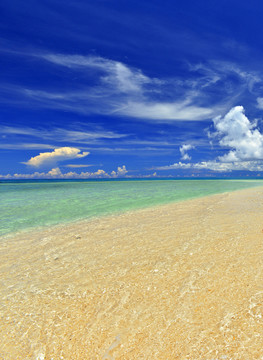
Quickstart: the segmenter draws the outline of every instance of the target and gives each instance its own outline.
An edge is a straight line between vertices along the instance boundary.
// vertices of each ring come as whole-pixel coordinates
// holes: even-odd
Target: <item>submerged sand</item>
[[[91,359],[189,359],[193,360],[232,359],[263,359],[263,188],[255,188],[136,211],[120,215],[66,225],[5,238],[0,243],[0,359],[82,360]]]

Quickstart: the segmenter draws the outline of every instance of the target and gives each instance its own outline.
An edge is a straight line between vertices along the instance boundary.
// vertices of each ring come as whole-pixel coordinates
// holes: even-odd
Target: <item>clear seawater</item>
[[[43,227],[89,218],[112,214],[166,203],[175,202],[198,197],[257,186],[263,186],[263,180],[216,180],[154,180],[100,181],[6,181],[0,181],[0,235],[16,232],[32,228]]]

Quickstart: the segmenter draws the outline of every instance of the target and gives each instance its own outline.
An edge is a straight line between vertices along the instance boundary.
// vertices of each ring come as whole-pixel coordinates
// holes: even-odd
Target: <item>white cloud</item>
[[[0,143],[0,149],[10,149],[14,150],[29,149],[54,149],[55,146],[53,145],[37,143],[14,143],[10,144],[6,143]]]
[[[47,172],[35,172],[32,174],[19,174],[17,173],[13,175],[9,174],[5,175],[0,175],[0,179],[72,179],[107,178],[111,178],[122,177],[126,176],[127,172],[128,172],[125,166],[121,166],[123,167],[118,167],[117,171],[112,171],[111,174],[107,173],[104,169],[99,169],[94,172],[83,172],[79,173],[73,172],[62,173],[59,167],[53,168]]]
[[[82,158],[88,155],[90,153],[88,152],[83,152],[81,155],[81,150],[76,148],[70,147],[61,147],[63,148],[58,148],[51,152],[40,153],[40,154],[32,158],[26,162],[24,162],[24,164],[36,167],[44,166],[48,165],[51,166],[61,161]]]
[[[213,110],[208,108],[192,105],[189,100],[183,100],[172,103],[162,102],[147,102],[131,101],[126,104],[122,104],[122,106],[116,109],[113,113],[118,113],[124,115],[142,119],[155,120],[159,121],[164,122],[175,120],[193,121],[198,120],[198,121],[206,119],[213,115]]]
[[[107,131],[100,128],[97,128],[91,131],[88,131],[80,127],[80,130],[74,130],[59,128],[52,128],[47,130],[43,129],[39,129],[28,127],[18,127],[4,126],[0,126],[0,133],[10,135],[29,136],[61,142],[71,142],[76,143],[80,142],[82,143],[88,141],[93,142],[99,139],[117,139],[127,137],[127,134],[122,134],[116,133],[112,131]]]
[[[103,78],[103,81],[109,83],[111,86],[115,84],[116,88],[125,93],[136,92],[136,93],[141,91],[143,85],[151,82],[151,80],[147,77],[137,70],[131,70],[125,65],[119,62],[114,62],[114,66],[111,70],[109,75]]]
[[[44,60],[47,65],[63,68],[63,76],[68,85],[65,89],[57,83],[49,84],[37,89],[7,85],[2,85],[1,89],[6,95],[7,100],[23,106],[51,108],[87,114],[100,114],[110,116],[114,113],[123,117],[129,117],[150,122],[197,121],[206,120],[226,111],[242,96],[253,90],[254,94],[260,88],[261,74],[241,67],[234,63],[219,61],[207,61],[203,63],[190,65],[188,69],[184,66],[184,77],[178,76],[158,79],[145,73],[138,68],[122,62],[93,55],[71,55],[55,53],[30,53],[25,55],[39,59],[39,68]],[[259,97],[259,108],[262,102]],[[72,82],[74,76],[77,80]]]
[[[207,120],[229,109],[240,97],[257,90],[255,85],[261,82],[261,78],[256,71],[248,71],[231,62],[208,61],[202,64],[190,65],[188,69],[184,67],[184,77],[172,77],[159,79],[144,73],[140,69],[122,62],[91,55],[71,55],[55,53],[32,53],[28,56],[32,56],[46,62],[51,66],[63,67],[65,79],[68,75],[70,80],[74,75],[78,81],[69,81],[67,87],[63,88],[56,84],[37,89],[31,89],[24,87],[13,87],[7,94],[15,93],[21,105],[27,104],[30,97],[30,106],[35,106],[89,114],[116,115],[154,122],[193,121]]]
[[[195,147],[190,144],[183,144],[179,149],[179,150],[181,154],[181,159],[186,161],[187,160],[191,160],[191,158],[188,154],[187,151],[188,151],[195,148]]]
[[[219,138],[219,144],[223,147],[229,147],[231,150],[226,154],[218,158],[222,162],[248,161],[251,160],[263,160],[263,136],[256,127],[256,123],[251,123],[244,113],[244,108],[241,106],[236,106],[229,111],[224,117],[219,116],[213,120],[216,130],[216,134]]]
[[[206,87],[215,84],[218,86],[220,81],[222,81],[225,83],[224,87],[227,92],[232,90],[235,85],[235,81],[240,82],[240,89],[247,88],[251,93],[255,85],[256,84],[261,82],[261,76],[255,71],[247,71],[239,67],[237,64],[225,61],[210,61],[206,64],[202,63],[195,65],[190,65],[190,70],[200,72],[204,75],[196,81],[198,86]],[[228,81],[225,80],[228,78]]]
[[[24,89],[24,95],[29,97],[46,107],[70,110],[85,113],[96,113],[109,115],[113,114],[145,120],[169,122],[174,121],[205,120],[218,114],[218,109],[224,106],[219,104],[210,108],[205,105],[212,102],[206,99],[211,95],[205,93],[205,88],[212,86],[221,78],[217,75],[200,75],[201,80],[193,80],[192,76],[184,81],[175,78],[159,79],[145,75],[141,70],[127,65],[121,62],[108,59],[97,56],[67,55],[61,54],[35,54],[38,58],[42,58],[50,63],[69,68],[71,72],[82,72],[86,80],[89,75],[91,80],[75,90],[63,91],[55,91]],[[91,85],[96,78],[96,85]]]
[[[236,106],[229,111],[224,117],[219,116],[213,119],[214,125],[216,131],[208,136],[217,138],[221,147],[230,149],[227,153],[214,160],[206,161],[195,163],[186,163],[178,162],[168,166],[156,167],[159,170],[185,169],[210,170],[218,172],[241,171],[263,171],[263,136],[257,128],[257,122],[251,122],[245,115],[243,106]],[[191,145],[184,145],[179,149],[183,160],[189,160],[190,158],[186,151],[192,149]]]
[[[69,165],[64,165],[64,167],[73,168],[84,168],[93,166],[94,165],[86,164],[67,164]]]
[[[88,68],[96,70],[96,69],[106,74],[101,75],[101,81],[109,85],[113,86],[121,92],[127,93],[140,92],[142,89],[143,84],[146,84],[153,81],[145,75],[144,76],[140,70],[134,68],[130,68],[124,64],[120,62],[100,57],[94,56],[69,55],[57,54],[48,54],[48,55],[41,56],[46,60],[55,64],[72,68]]]
[[[48,172],[47,175],[50,175],[52,177],[60,177],[62,174],[59,168],[54,168]]]
[[[186,163],[178,162],[168,166],[156,167],[157,170],[169,170],[180,169],[185,170],[189,169],[202,170],[211,170],[217,172],[225,172],[238,171],[236,170],[243,171],[263,171],[263,163],[259,161],[252,161],[226,162],[222,162],[213,160],[211,161],[206,161],[195,163]]]
[[[127,171],[128,172],[125,165],[121,166],[123,167],[118,167],[117,172],[117,173],[119,176],[123,176],[126,175]]]
[[[262,109],[263,109],[263,98],[262,97],[258,97],[257,100],[257,108]]]
[[[118,167],[117,169],[117,173],[116,171],[112,171],[111,174],[112,177],[124,177],[127,173],[128,172],[125,165],[121,166],[123,167]]]

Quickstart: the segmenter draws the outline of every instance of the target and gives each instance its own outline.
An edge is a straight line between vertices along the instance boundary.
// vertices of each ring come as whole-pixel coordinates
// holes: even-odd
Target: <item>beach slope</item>
[[[3,237],[0,243],[0,316],[0,359],[8,360],[21,359],[73,360],[94,359],[156,359],[160,360],[175,359],[207,360],[218,359],[263,359],[263,188],[254,188],[135,211],[116,216],[58,226],[46,230],[25,232],[15,236]]]

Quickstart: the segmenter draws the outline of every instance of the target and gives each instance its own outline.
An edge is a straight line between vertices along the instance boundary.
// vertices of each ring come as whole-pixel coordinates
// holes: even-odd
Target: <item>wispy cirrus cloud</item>
[[[187,101],[180,101],[172,103],[160,102],[129,102],[114,110],[114,114],[121,114],[135,118],[157,120],[155,121],[165,122],[175,120],[190,121],[207,119],[213,115],[213,110],[205,107],[198,106],[192,105],[192,99]]]
[[[0,134],[5,135],[23,136],[32,137],[59,142],[84,143],[92,143],[97,142],[104,139],[117,139],[124,138],[128,136],[127,134],[122,134],[111,131],[103,130],[99,128],[92,130],[88,131],[80,125],[78,130],[74,130],[70,129],[56,127],[47,129],[41,128],[24,127],[4,126],[0,126]]]
[[[63,78],[54,76],[51,82],[42,82],[40,87],[24,86],[1,84],[2,94],[7,94],[3,99],[9,103],[14,102],[17,106],[30,107],[40,107],[84,114],[97,114],[112,117],[132,118],[138,121],[161,123],[172,123],[176,121],[198,121],[209,120],[229,110],[240,98],[244,99],[249,94],[258,100],[258,107],[261,107],[261,97],[262,77],[260,72],[242,68],[234,63],[223,61],[208,61],[201,63],[184,65],[183,76],[179,74],[164,78],[149,76],[140,69],[122,62],[93,55],[76,55],[37,52],[24,55],[35,59],[34,67],[40,66],[45,62],[45,67],[54,73],[54,67],[58,68],[56,73],[62,73]]]
[[[91,55],[75,55],[44,53],[36,53],[30,55],[39,60],[39,65],[43,60],[51,67],[55,66],[59,69],[67,69],[63,72],[64,80],[76,75],[77,81],[68,81],[65,87],[57,85],[44,84],[42,89],[29,87],[17,88],[15,92],[20,92],[20,103],[25,99],[30,99],[30,106],[38,106],[87,114],[99,114],[103,115],[127,117],[150,122],[199,121],[210,119],[229,109],[240,95],[247,91],[252,91],[256,83],[261,81],[257,73],[241,70],[236,65],[222,62],[193,65],[185,66],[183,78],[178,75],[170,78],[158,78],[146,75],[141,70],[118,61]]]
[[[200,88],[205,88],[215,84],[220,87],[222,82],[225,82],[225,85],[222,89],[227,92],[232,92],[233,88],[239,88],[239,90],[247,89],[252,92],[256,84],[262,82],[262,78],[259,72],[254,70],[245,70],[239,67],[237,64],[226,61],[221,61],[211,60],[206,63],[193,64],[189,64],[190,70],[201,75],[197,80],[195,85]]]
[[[120,153],[134,152],[136,154],[141,151],[145,151],[148,155],[151,152],[163,152],[172,151],[181,144],[181,137],[185,136],[185,133],[182,129],[177,140],[171,131],[165,131],[148,134],[147,130],[143,133],[144,138],[138,136],[132,133],[125,133],[105,130],[99,126],[88,128],[83,124],[77,124],[74,129],[54,127],[45,128],[41,127],[30,127],[8,126],[0,125],[0,137],[2,140],[0,143],[0,149],[26,150],[35,149],[53,149],[62,146],[79,146],[83,149],[94,152],[103,152],[107,153],[111,152]],[[203,147],[208,145],[208,140],[204,141],[199,137],[193,136],[194,132],[188,131],[187,135],[193,146]],[[47,143],[36,143],[41,140]]]
[[[85,168],[95,166],[91,164],[67,164],[69,165],[65,165],[64,167],[73,168]]]
[[[56,145],[37,143],[0,143],[0,149],[13,150],[21,150],[38,149],[54,149]]]
[[[101,111],[110,115],[112,113],[135,118],[140,118],[146,120],[164,121],[183,120],[204,120],[215,116],[226,109],[244,90],[252,91],[255,84],[261,82],[260,76],[254,71],[246,71],[239,68],[236,64],[221,61],[210,61],[205,64],[189,65],[189,74],[182,79],[176,78],[157,79],[144,75],[141,70],[130,67],[123,63],[100,57],[56,54],[46,54],[41,57],[49,62],[75,70],[90,71],[91,69],[97,71],[97,76],[101,84],[97,86],[87,96],[89,102],[93,96],[107,95],[108,99],[101,107]],[[210,98],[216,94],[219,95],[216,103]],[[59,94],[53,94],[54,97],[59,97]],[[115,99],[118,93],[119,99]]]
[[[158,79],[151,79],[143,74],[139,69],[134,68],[130,68],[126,65],[120,62],[100,57],[94,56],[68,55],[58,54],[48,54],[46,55],[42,55],[42,58],[52,63],[74,69],[91,69],[96,70],[100,72],[99,76],[102,82],[106,84],[110,87],[124,93],[137,93],[142,91],[144,85],[158,82]]]

